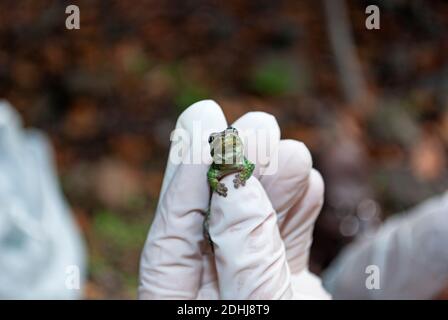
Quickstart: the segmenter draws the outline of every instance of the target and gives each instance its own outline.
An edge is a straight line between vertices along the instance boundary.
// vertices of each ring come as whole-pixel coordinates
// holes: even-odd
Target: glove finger
[[[236,189],[229,187],[227,197],[218,196],[215,192],[212,196],[210,224],[210,234],[215,247],[215,258],[219,284],[219,291],[221,299],[287,299],[293,296],[290,279],[290,273],[286,258],[284,246],[277,225],[276,214],[261,184],[254,176],[247,180],[246,186]],[[225,184],[231,187],[233,175],[229,175],[221,180]]]
[[[233,123],[232,126],[238,129],[240,135],[243,140],[245,148],[245,155],[250,161],[256,165],[253,175],[258,178],[262,175],[268,175],[272,174],[276,171],[278,163],[278,150],[280,139],[280,129],[274,116],[264,112],[248,112]]]
[[[323,203],[324,184],[320,173],[313,168],[309,176],[308,186],[303,197],[293,205],[284,218],[280,231],[285,244],[287,257],[292,273],[297,273],[308,268],[309,256],[312,243],[312,238],[315,222],[321,210]]]
[[[293,274],[301,271],[307,267],[310,247],[312,242],[312,234],[315,221],[320,211],[323,201],[323,182],[321,176],[316,170],[312,169],[312,161],[310,153],[303,143],[293,140],[281,140],[279,145],[278,164],[279,170],[273,175],[263,176],[259,179],[267,193],[278,216],[278,222],[281,236],[285,244],[287,259]]]
[[[294,203],[303,198],[304,193],[308,187],[309,176],[312,168],[312,161],[310,153],[306,146],[302,143],[294,140],[281,140],[279,144],[278,153],[278,169],[275,174],[260,177],[260,181],[265,189],[277,213],[279,226],[281,228],[284,222],[286,216]]]
[[[199,141],[182,141],[186,151],[180,164],[173,160],[179,145],[173,142],[170,151],[170,155],[155,217],[146,241],[140,264],[139,299],[192,299],[197,296],[201,279],[202,263],[201,244],[203,240],[202,224],[203,220],[203,214],[208,208],[210,193],[206,178],[209,163],[189,164],[193,159],[203,161],[200,154],[205,150],[209,151],[205,136],[212,131],[220,131],[226,127],[226,121],[220,107],[212,101],[207,100],[196,103],[190,107],[179,117],[176,128],[185,130],[187,136],[191,137],[195,126],[201,126],[199,131],[203,133],[200,145],[193,145]]]

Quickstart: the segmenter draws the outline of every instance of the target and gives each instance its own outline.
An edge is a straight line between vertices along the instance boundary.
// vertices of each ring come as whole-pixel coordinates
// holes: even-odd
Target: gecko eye
[[[238,133],[237,129],[231,126],[230,125],[227,129],[228,131],[232,131],[234,133],[238,134]]]
[[[211,143],[214,139],[214,137],[213,136],[209,136],[208,143]]]

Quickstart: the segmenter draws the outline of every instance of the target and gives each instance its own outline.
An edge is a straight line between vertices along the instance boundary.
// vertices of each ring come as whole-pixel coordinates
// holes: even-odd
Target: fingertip
[[[324,185],[324,181],[322,176],[319,171],[315,170],[317,169],[312,169],[310,173],[309,182],[310,193],[312,196],[310,197],[310,201],[314,201],[313,202],[322,206],[323,202],[325,189]]]
[[[22,120],[19,114],[15,108],[6,100],[0,99],[0,128],[4,127],[7,128],[14,128],[14,129],[18,128],[22,126]]]
[[[309,176],[313,164],[311,154],[305,144],[296,140],[281,140],[279,146],[279,166],[283,171],[288,173],[289,176],[298,178],[297,180],[301,181]]]
[[[217,129],[225,128],[227,124],[224,114],[221,108],[218,103],[210,99],[202,100],[195,103],[188,107],[178,118],[176,128],[182,128],[190,132],[193,132],[193,128],[194,122],[201,122],[204,130],[208,128]]]
[[[312,160],[310,152],[304,144],[295,140],[281,140],[279,146],[278,152],[277,167],[275,171],[270,175],[265,175],[260,177],[260,181],[267,192],[277,212],[282,215],[289,205],[291,203],[302,196],[308,186],[310,173],[312,168]]]
[[[179,117],[180,118],[181,118],[197,113],[201,114],[205,112],[216,110],[221,110],[221,108],[217,102],[211,99],[205,99],[194,103],[185,109]]]
[[[171,182],[178,167],[182,164],[192,164],[209,165],[211,161],[210,153],[207,138],[210,133],[220,131],[227,127],[227,122],[220,106],[214,100],[201,100],[191,105],[178,117],[175,130],[172,131],[170,136],[171,144],[167,165],[159,198],[163,199],[163,196]]]
[[[242,138],[245,143],[245,153],[247,158],[256,165],[254,172],[254,177],[259,177],[264,174],[269,174],[271,165],[275,167],[278,151],[278,147],[281,133],[280,128],[275,117],[269,113],[256,111],[258,112],[249,112],[244,115],[234,122],[233,126],[238,129]]]
[[[276,119],[273,115],[265,112],[259,111],[252,111],[254,112],[249,112],[245,114],[234,122],[233,125],[238,129],[244,130],[253,129],[262,129],[269,130],[274,135],[280,137],[281,133],[280,128]]]

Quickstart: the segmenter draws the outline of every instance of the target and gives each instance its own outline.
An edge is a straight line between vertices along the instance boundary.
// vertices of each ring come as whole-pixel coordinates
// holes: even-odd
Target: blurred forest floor
[[[65,1],[0,1],[0,96],[9,100],[23,115],[26,125],[41,128],[49,134],[55,147],[58,167],[63,187],[88,243],[89,251],[89,278],[86,298],[134,298],[136,293],[139,257],[156,205],[169,145],[169,135],[179,114],[190,104],[204,98],[212,98],[221,105],[230,123],[249,110],[260,110],[272,113],[277,117],[284,138],[301,139],[310,149],[316,166],[322,173],[326,182],[326,203],[316,228],[311,268],[319,273],[344,245],[356,235],[371,229],[386,217],[447,189],[448,99],[448,3],[443,1],[348,1],[350,26],[369,94],[368,103],[348,103],[341,90],[341,80],[327,31],[326,15],[320,1],[155,1],[75,1],[81,12],[81,30],[65,30]],[[365,29],[365,7],[376,3],[381,9],[381,30]]]

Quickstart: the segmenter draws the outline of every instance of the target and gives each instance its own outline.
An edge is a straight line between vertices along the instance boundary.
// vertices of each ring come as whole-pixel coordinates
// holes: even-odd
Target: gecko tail
[[[210,245],[212,253],[213,255],[215,252],[214,247],[214,243],[211,239],[210,234],[209,236],[208,241]]]
[[[209,244],[211,248],[212,253],[214,254],[214,242],[213,242],[209,232],[209,223],[210,211],[207,211],[207,212],[204,219],[203,226],[203,231],[204,237]]]
[[[208,231],[206,230],[204,230],[204,237],[210,246],[211,248],[212,253],[214,254],[214,247],[215,245],[211,238],[211,237]]]

